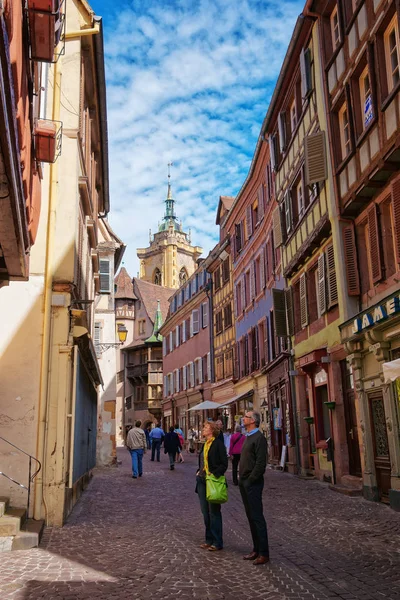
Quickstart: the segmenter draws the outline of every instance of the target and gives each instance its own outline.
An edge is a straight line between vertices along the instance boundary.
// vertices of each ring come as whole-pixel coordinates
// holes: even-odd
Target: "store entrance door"
[[[349,474],[354,476],[361,477],[362,473],[358,431],[354,387],[352,373],[346,359],[341,362],[342,371],[343,393],[347,442],[349,455]]]
[[[374,458],[377,481],[377,484],[381,500],[388,501],[389,491],[391,483],[391,471],[388,441],[386,427],[386,421],[382,391],[377,391],[368,395],[372,426],[372,433],[374,448]]]

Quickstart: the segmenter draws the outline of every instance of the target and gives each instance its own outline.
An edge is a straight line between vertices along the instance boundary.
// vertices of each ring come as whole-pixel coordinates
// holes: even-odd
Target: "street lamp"
[[[107,343],[98,343],[95,345],[96,349],[100,354],[111,348],[116,348],[124,344],[127,338],[128,331],[124,323],[117,323],[117,333],[119,342]]]

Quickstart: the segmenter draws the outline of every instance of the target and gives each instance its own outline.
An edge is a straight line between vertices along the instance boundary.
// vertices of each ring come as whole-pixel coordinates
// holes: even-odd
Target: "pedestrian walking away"
[[[232,458],[232,477],[233,483],[236,487],[238,484],[238,467],[240,459],[242,449],[246,436],[242,434],[239,424],[235,429],[235,433],[231,436],[229,450],[229,454]]]
[[[166,454],[168,453],[169,458],[170,470],[174,470],[175,466],[174,467],[175,459],[178,449],[181,449],[181,445],[178,434],[174,431],[174,427],[171,426],[168,433],[165,435],[164,442],[164,453]]]
[[[259,429],[261,417],[259,413],[254,411],[247,411],[244,417],[244,426],[246,430],[246,437],[242,449],[239,466],[239,487],[246,514],[250,527],[253,543],[253,551],[242,558],[246,560],[252,560],[254,565],[260,565],[269,562],[269,551],[267,527],[263,512],[262,495],[264,484],[264,476],[267,460],[267,441]]]
[[[189,430],[188,434],[189,450],[190,453],[194,453],[195,451],[195,441],[197,436],[195,431],[193,427],[192,426]]]
[[[224,444],[223,424],[223,423],[221,419],[216,420],[216,424],[218,428],[218,436]]]
[[[177,453],[176,460],[176,461],[181,463],[185,461],[184,460],[182,450],[184,447],[184,437],[182,429],[179,426],[179,424],[175,424],[174,428],[175,434],[176,432],[178,436],[180,441],[180,448]]]
[[[151,448],[151,461],[155,461],[155,456],[157,457],[157,461],[160,462],[160,453],[161,445],[165,435],[163,429],[158,425],[150,431]]]
[[[135,421],[135,427],[131,428],[128,433],[126,443],[128,449],[131,455],[132,465],[132,477],[135,479],[142,476],[143,472],[143,454],[146,452],[147,446],[145,433],[141,427],[141,421]]]
[[[151,427],[152,426],[148,425],[144,428],[144,432],[146,436],[147,449],[149,449],[151,448],[150,437],[150,433]]]
[[[221,505],[207,502],[206,491],[206,475],[212,474],[216,477],[220,477],[226,472],[228,465],[228,460],[225,447],[223,441],[218,437],[220,431],[215,422],[208,421],[204,424],[202,432],[206,441],[199,455],[198,470],[196,476],[196,492],[199,498],[201,510],[203,515],[205,527],[205,543],[200,544],[200,547],[209,551],[217,551],[223,549],[223,535]]]

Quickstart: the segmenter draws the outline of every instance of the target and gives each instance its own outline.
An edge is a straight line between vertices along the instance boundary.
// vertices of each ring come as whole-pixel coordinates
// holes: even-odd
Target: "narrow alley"
[[[224,552],[210,553],[199,548],[203,541],[203,523],[194,486],[196,458],[190,455],[172,472],[168,470],[166,457],[151,464],[149,452],[144,458],[144,477],[136,481],[131,478],[129,454],[120,449],[121,464],[118,469],[96,468],[94,478],[63,529],[46,529],[39,549],[1,554],[0,600],[28,600],[139,599],[161,598],[170,599],[231,599],[260,598],[269,600],[346,599],[378,600],[382,598],[396,600],[400,599],[400,515],[384,505],[337,494],[319,481],[305,481],[284,473],[267,470],[264,496],[271,550],[271,564],[255,567],[242,559],[243,554],[251,550],[250,537],[238,489],[229,485],[229,503],[223,506]]]

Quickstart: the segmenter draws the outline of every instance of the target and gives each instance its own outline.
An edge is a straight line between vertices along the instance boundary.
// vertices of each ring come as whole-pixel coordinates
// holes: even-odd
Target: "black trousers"
[[[253,543],[253,551],[262,556],[269,556],[269,551],[267,527],[263,512],[262,497],[262,493],[264,485],[264,480],[263,478],[249,485],[244,481],[239,481],[239,487],[246,514],[250,527]]]
[[[234,484],[237,485],[238,483],[238,467],[240,459],[240,454],[233,454],[232,457],[232,479]]]

